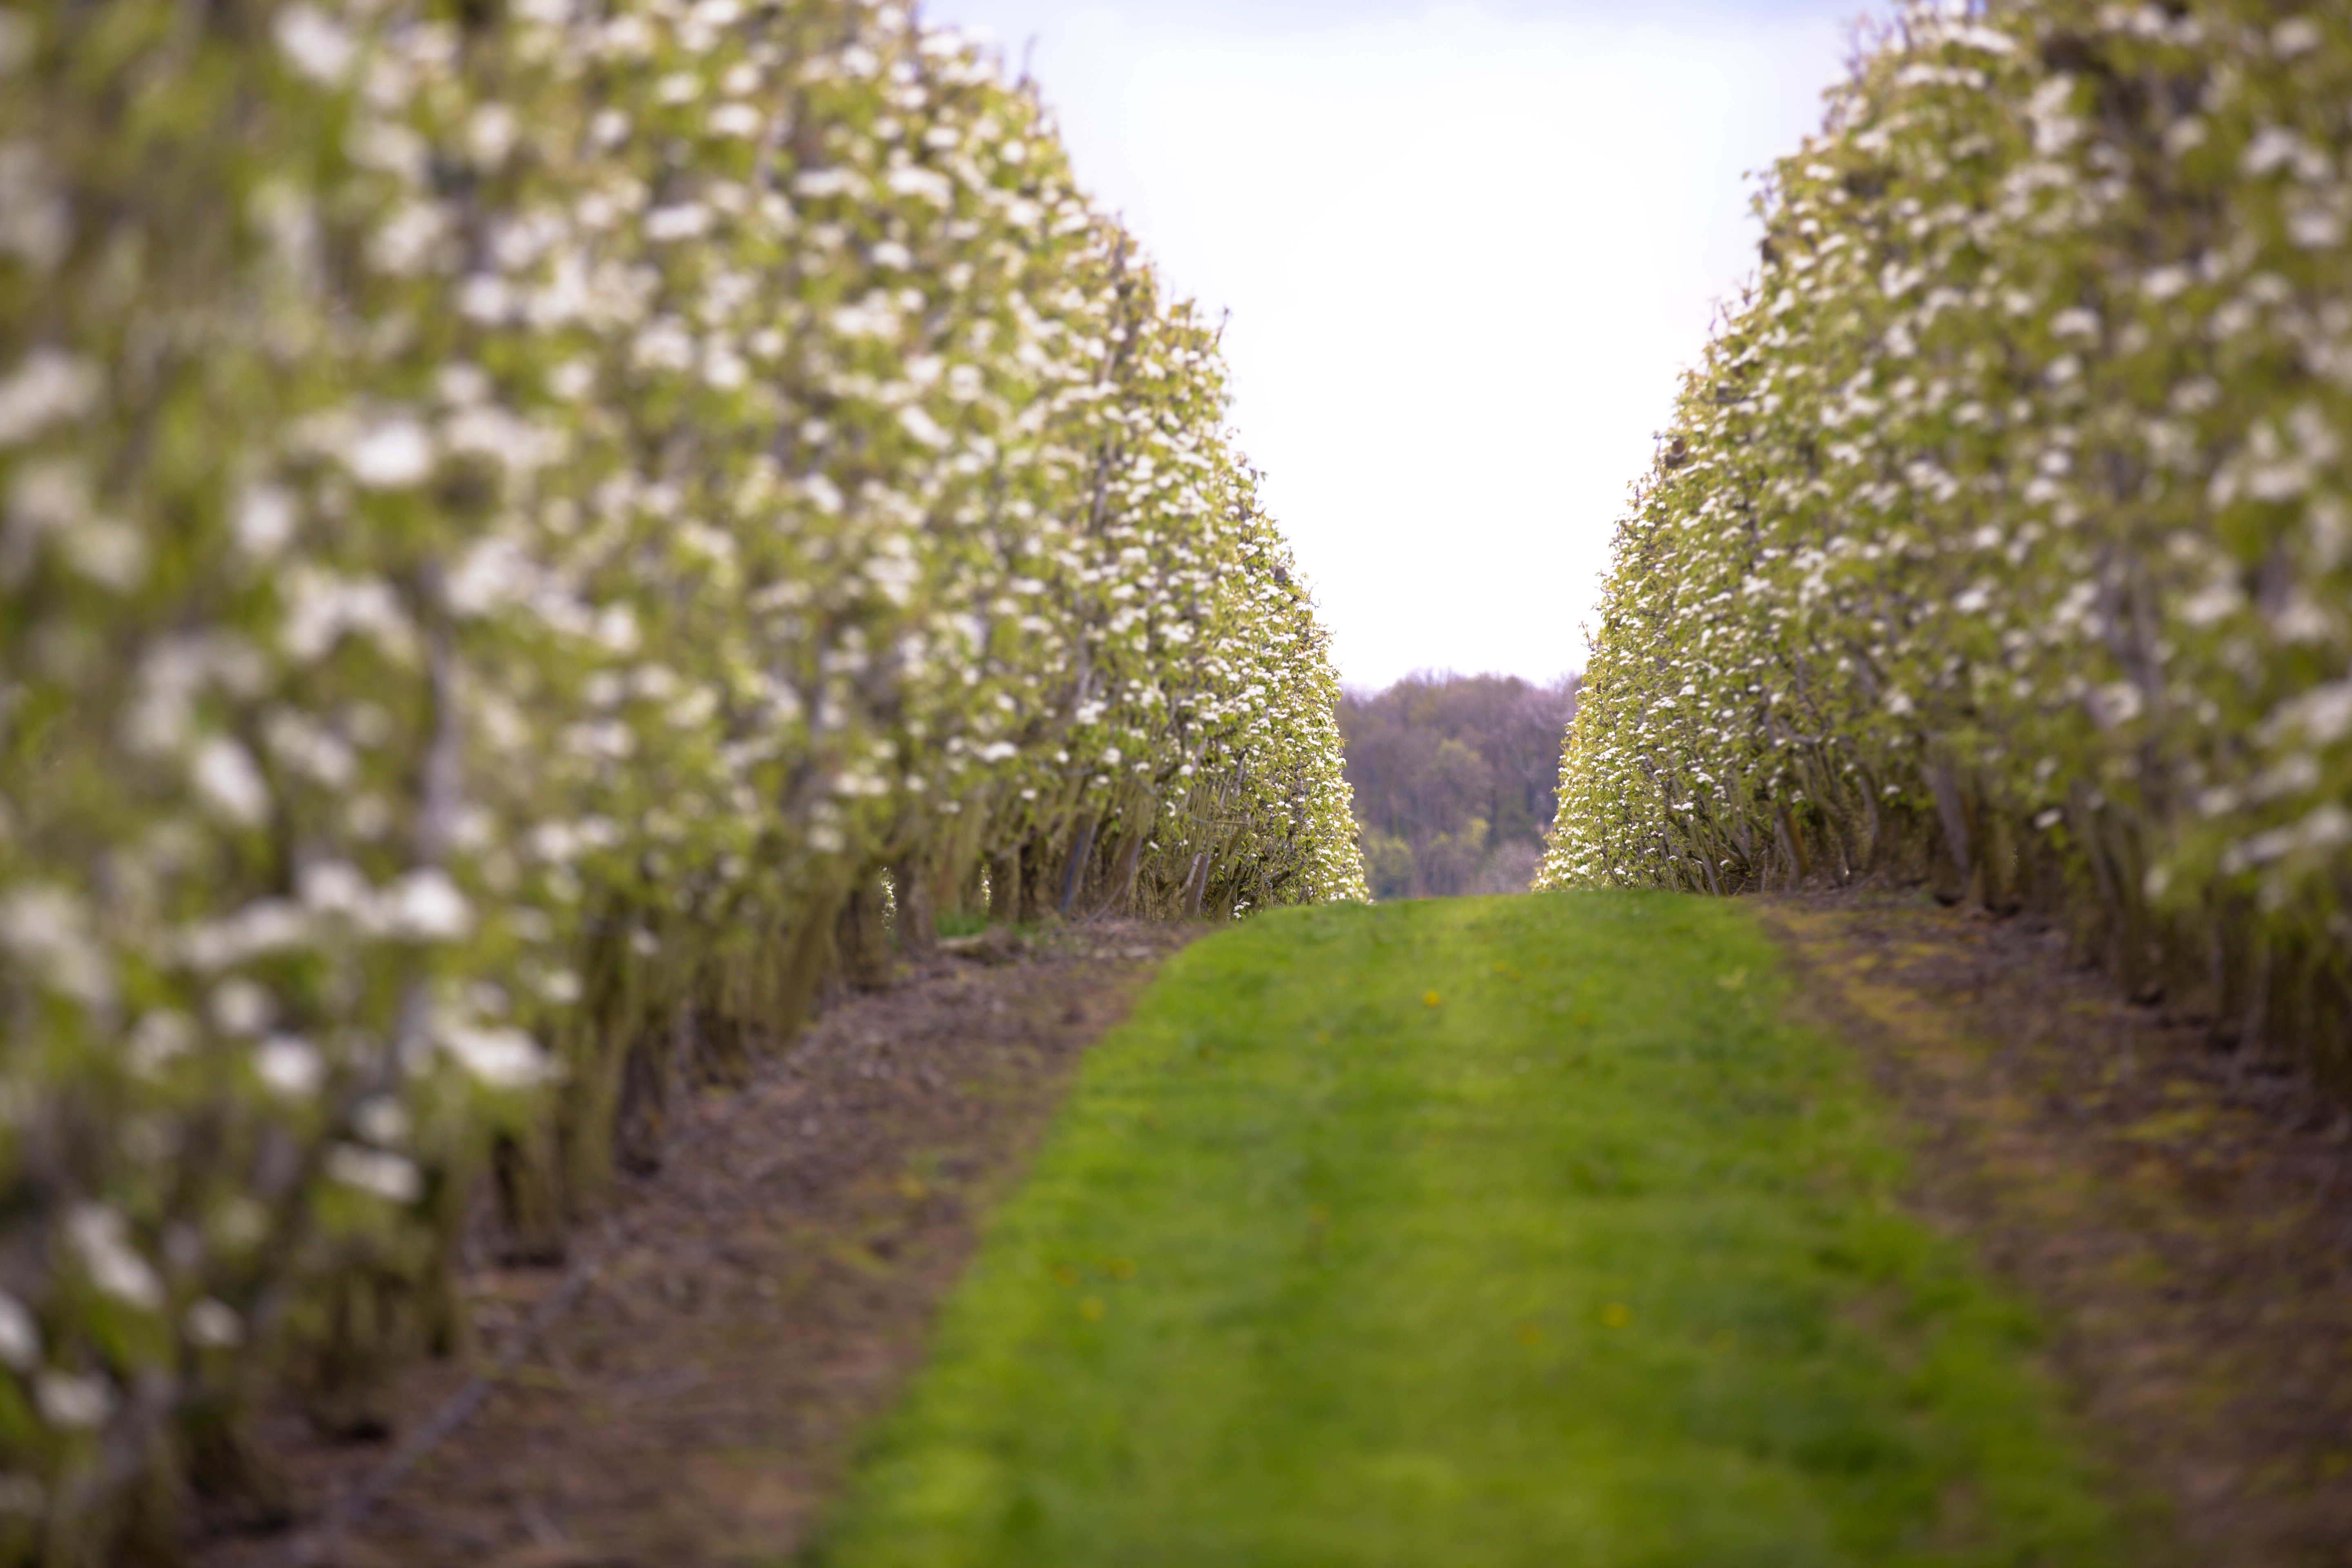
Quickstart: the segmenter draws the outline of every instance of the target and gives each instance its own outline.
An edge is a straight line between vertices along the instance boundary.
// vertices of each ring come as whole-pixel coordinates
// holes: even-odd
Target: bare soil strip
[[[1052,934],[1022,950],[947,959],[887,994],[854,999],[832,1011],[742,1090],[702,1098],[683,1110],[661,1171],[634,1181],[601,1232],[579,1238],[595,1270],[579,1301],[514,1357],[478,1415],[436,1447],[335,1551],[340,1568],[469,1564],[505,1568],[694,1568],[788,1560],[847,1464],[857,1433],[892,1397],[920,1352],[932,1311],[971,1253],[976,1221],[1017,1177],[1086,1047],[1120,1017],[1160,959],[1196,930],[1118,922]],[[466,1278],[478,1342],[463,1362],[418,1367],[401,1388],[399,1431],[415,1431],[473,1376],[498,1372],[562,1270],[479,1269]],[[385,1464],[392,1444],[325,1445],[309,1436],[289,1413],[266,1436],[294,1479],[305,1524],[313,1526]],[[198,1557],[203,1568],[283,1568],[303,1538],[278,1533],[215,1539]]]
[[[2290,1568],[2352,1564],[2352,1119],[2297,1076],[2216,1046],[2203,1023],[2116,1002],[2096,976],[2069,965],[2062,932],[1937,907],[1923,897],[1863,893],[1760,900],[1760,912],[1800,964],[1816,1021],[1856,1043],[1920,1132],[1917,1203],[1933,1220],[1974,1237],[1989,1260],[2050,1309],[2062,1327],[2054,1352],[2121,1468],[2169,1494],[2182,1560],[2207,1568]]]

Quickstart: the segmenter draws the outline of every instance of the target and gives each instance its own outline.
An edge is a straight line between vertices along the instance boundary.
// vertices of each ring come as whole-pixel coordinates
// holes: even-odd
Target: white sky
[[[1232,313],[1224,346],[1235,380],[1234,425],[1310,582],[1349,685],[1374,688],[1423,667],[1549,677],[1578,667],[1613,525],[1720,300],[1753,271],[1755,234],[1743,174],[1793,149],[1820,122],[1820,94],[1839,74],[1856,0],[1654,0],[1639,7],[1555,0],[925,0],[924,15],[993,38],[1017,68],[1025,48],[1087,187],[1139,236],[1175,292]]]

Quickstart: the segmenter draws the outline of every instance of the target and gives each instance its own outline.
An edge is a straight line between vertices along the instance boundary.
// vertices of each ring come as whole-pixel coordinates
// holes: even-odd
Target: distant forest
[[[1368,878],[1377,899],[1525,891],[1539,861],[1543,834],[1553,818],[1562,735],[1575,707],[1580,678],[1571,675],[1544,686],[1516,677],[1423,673],[1407,677],[1377,694],[1344,693],[1339,710]]]

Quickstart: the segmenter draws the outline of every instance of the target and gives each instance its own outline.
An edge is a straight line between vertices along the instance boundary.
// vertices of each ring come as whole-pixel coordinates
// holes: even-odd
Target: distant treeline
[[[1543,686],[1515,677],[1425,672],[1407,677],[1377,694],[1345,693],[1339,707],[1356,817],[1363,828],[1364,863],[1376,897],[1386,899],[1524,890],[1532,879],[1555,809],[1559,734],[1574,711],[1580,677],[1568,676]]]

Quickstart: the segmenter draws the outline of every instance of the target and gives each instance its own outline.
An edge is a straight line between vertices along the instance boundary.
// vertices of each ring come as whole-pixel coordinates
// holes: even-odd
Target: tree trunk
[[[960,866],[951,863],[940,871],[940,879],[936,885],[937,898],[934,920],[950,916],[985,915],[987,907],[986,886],[988,879],[987,858],[983,854]]]
[[[624,1061],[614,1136],[614,1156],[621,1168],[637,1175],[648,1175],[659,1171],[676,1096],[675,1044],[671,1031],[646,1018],[635,1026]]]
[[[781,1054],[821,1010],[824,990],[835,972],[835,930],[839,909],[828,893],[810,900],[800,912],[798,928],[777,932],[771,952],[776,958],[775,967],[762,982],[760,1016],[765,1027],[764,1048]]]
[[[1024,845],[1021,854],[1021,921],[1034,924],[1043,921],[1051,910],[1048,900],[1054,896],[1047,859],[1048,844],[1041,837],[1033,837]]]
[[[551,1146],[555,1141],[552,1130],[535,1125],[513,1134],[501,1134],[492,1148],[491,1168],[502,1233],[496,1250],[501,1262],[526,1267],[554,1267],[566,1261],[568,1243],[560,1159]]]
[[[1078,832],[1068,853],[1062,879],[1056,912],[1066,919],[1070,915],[1083,884],[1094,845],[1096,824],[1094,817],[1090,815],[1082,819]]]
[[[318,1309],[322,1318],[297,1344],[294,1380],[302,1410],[315,1431],[332,1441],[380,1440],[394,1431],[393,1379],[415,1349],[414,1284],[389,1260],[369,1259],[340,1267],[320,1286]]]
[[[911,963],[925,963],[937,954],[937,925],[933,901],[933,884],[929,869],[920,860],[909,859],[894,868],[892,877],[897,900],[896,927],[898,952]]]
[[[752,1062],[751,1045],[747,1034],[747,1014],[740,1005],[741,977],[728,965],[708,964],[693,999],[680,1003],[677,1021],[680,1060],[696,1084],[738,1089],[749,1082]]]
[[[990,899],[988,914],[992,923],[1013,924],[1021,920],[1023,884],[1021,855],[1018,848],[991,856],[989,861]]]
[[[843,979],[853,990],[867,992],[886,991],[892,982],[892,958],[883,919],[885,900],[877,877],[861,877],[841,911],[836,930],[836,952]]]
[[[1141,855],[1146,844],[1146,833],[1139,830],[1129,835],[1118,857],[1111,889],[1100,908],[1100,914],[1123,915],[1131,911]]]
[[[174,1436],[189,1486],[210,1510],[242,1531],[272,1531],[291,1522],[297,1514],[289,1478],[253,1433],[251,1412],[236,1388],[210,1389],[193,1400],[176,1415]]]

